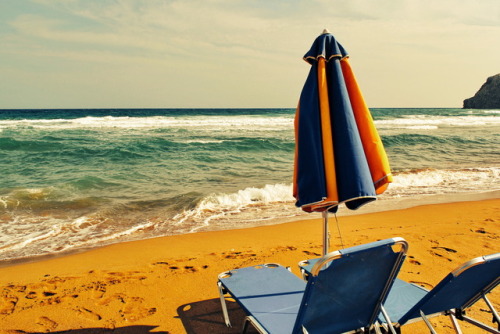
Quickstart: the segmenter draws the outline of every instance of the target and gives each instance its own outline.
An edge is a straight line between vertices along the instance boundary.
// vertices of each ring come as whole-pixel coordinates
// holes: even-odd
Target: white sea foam
[[[268,130],[293,129],[294,118],[292,114],[273,117],[250,116],[246,115],[230,116],[185,116],[181,117],[169,116],[137,117],[129,117],[125,116],[117,117],[112,116],[96,117],[91,116],[73,119],[34,119],[12,120],[0,120],[0,130],[15,127],[25,127],[51,129],[148,129],[175,128],[209,128],[214,131],[221,130],[251,130],[264,129]],[[500,117],[496,116],[500,110],[481,110],[481,114],[487,114],[492,116],[476,116],[478,112],[472,111],[468,116],[441,116],[419,115],[407,115],[403,117],[374,121],[378,129],[394,128],[431,130],[446,126],[493,126],[500,125]]]
[[[2,253],[14,252],[18,250],[23,250],[28,247],[32,247],[37,248],[46,241],[53,238],[61,233],[61,225],[55,222],[55,220],[51,219],[50,223],[44,222],[39,219],[27,219],[21,216],[22,217],[15,217],[7,225],[2,223],[0,242]]]
[[[92,219],[85,217],[78,224],[92,230],[92,233],[87,233],[87,237],[91,235],[91,240],[85,239],[81,239],[75,236],[69,239],[71,242],[67,244],[62,248],[58,251],[63,251],[74,248],[84,247],[88,247],[92,245],[103,245],[115,242],[122,238],[130,236],[145,230],[153,227],[155,223],[151,221],[142,222],[125,229],[121,230],[109,230],[111,229],[99,230],[94,228],[90,228],[92,225]]]
[[[36,255],[52,254],[76,249],[92,247],[114,243],[151,228],[156,224],[152,221],[147,221],[130,226],[124,226],[124,228],[114,227],[103,227],[107,219],[99,221],[94,218],[84,216],[72,220],[52,218],[48,217],[44,219],[26,216],[19,216],[10,221],[7,226],[3,225],[0,229],[2,235],[0,238],[0,255],[2,260],[16,259]]]
[[[414,129],[417,127],[424,129],[436,129],[440,127],[451,126],[496,126],[500,125],[500,117],[492,116],[458,116],[454,117],[436,116],[429,116],[413,115],[411,116],[406,116],[403,118],[399,118],[384,120],[379,120],[375,121],[376,126],[380,129],[396,128],[409,129]]]
[[[415,130],[434,130],[439,128],[438,126],[434,125],[415,125],[413,126],[409,126],[405,127],[406,129]]]
[[[293,116],[269,117],[245,116],[241,115],[239,116],[215,116],[169,117],[165,116],[143,117],[115,117],[111,116],[101,117],[86,117],[74,119],[54,119],[22,120],[0,120],[0,129],[14,127],[26,127],[52,129],[105,128],[133,129],[146,128],[204,128],[209,127],[214,129],[223,128],[246,129],[254,129],[263,128],[272,130],[278,128],[293,128]]]
[[[0,204],[5,208],[3,209],[7,209],[8,205],[7,197],[1,196],[0,197]]]
[[[207,144],[215,144],[222,143],[225,141],[223,140],[184,140],[179,142],[186,143],[190,143]]]
[[[242,212],[251,208],[257,209],[262,206],[275,203],[286,202],[291,203],[293,199],[291,191],[291,185],[279,184],[267,185],[261,188],[250,187],[231,194],[214,194],[210,195],[200,202],[197,207],[179,214],[173,219],[177,225],[187,224],[194,225],[190,230],[193,232],[210,225],[212,221],[236,214],[241,214]],[[254,220],[256,215],[252,215]],[[240,215],[238,219],[243,219]]]
[[[438,170],[432,169],[417,171],[403,172],[399,173],[394,176],[394,182],[392,183],[384,196],[393,197],[405,197],[416,196],[424,194],[445,194],[471,192],[478,192],[500,190],[500,167],[492,167],[490,168],[481,168],[454,170]]]
[[[207,197],[197,205],[195,209],[188,210],[174,217],[176,224],[182,225],[186,224],[193,226],[190,231],[192,232],[218,225],[222,222],[229,224],[237,225],[237,222],[231,222],[231,217],[236,217],[241,224],[245,224],[249,221],[255,221],[264,217],[272,217],[276,219],[280,216],[293,216],[301,214],[293,209],[292,185],[278,184],[276,185],[268,185],[263,188],[247,188],[231,194],[215,194]],[[396,173],[394,181],[386,192],[380,196],[386,199],[407,198],[425,195],[440,195],[491,191],[500,190],[500,167],[467,169],[457,170],[437,170],[431,169]]]
[[[500,110],[481,110],[482,113],[491,114],[500,114]]]

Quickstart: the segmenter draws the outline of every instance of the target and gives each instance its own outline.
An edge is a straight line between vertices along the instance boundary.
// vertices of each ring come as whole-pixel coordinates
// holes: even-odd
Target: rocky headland
[[[463,100],[463,108],[470,109],[500,109],[500,74],[496,74],[496,75],[489,77],[473,97]]]

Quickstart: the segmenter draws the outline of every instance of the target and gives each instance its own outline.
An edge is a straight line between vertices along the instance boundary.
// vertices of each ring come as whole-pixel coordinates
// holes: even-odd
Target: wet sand
[[[234,328],[225,328],[216,283],[218,274],[229,269],[270,262],[290,266],[295,274],[299,275],[297,261],[320,256],[322,251],[322,219],[314,219],[245,229],[188,234],[117,244],[76,254],[0,268],[0,333],[64,333],[79,334],[102,333],[239,333],[244,314],[234,302],[228,302]],[[338,217],[345,247],[352,246],[397,236],[405,238],[410,246],[407,259],[400,273],[400,278],[432,289],[448,272],[474,257],[500,252],[500,199],[426,205],[398,210]],[[331,250],[341,248],[334,216],[330,218]],[[451,324],[446,316],[431,319],[441,333],[452,333]],[[489,322],[491,316],[483,304],[479,304],[470,311],[470,315]],[[406,326],[405,333],[426,333],[421,323]],[[489,298],[499,310],[500,292],[498,287]],[[483,333],[463,323],[464,333]]]

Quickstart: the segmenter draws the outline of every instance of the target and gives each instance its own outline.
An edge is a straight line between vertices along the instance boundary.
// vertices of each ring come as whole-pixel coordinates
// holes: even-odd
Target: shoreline
[[[25,332],[59,332],[70,330],[75,334],[96,333],[181,333],[234,333],[243,319],[241,310],[233,303],[229,303],[229,312],[235,328],[227,329],[224,325],[216,286],[217,274],[231,269],[269,262],[275,262],[290,267],[295,274],[299,275],[297,263],[301,260],[320,256],[322,246],[322,220],[318,217],[314,219],[300,220],[286,223],[240,229],[202,232],[118,243],[74,254],[0,268],[0,334],[19,334]],[[408,256],[399,275],[401,279],[420,284],[428,288],[433,286],[450,271],[474,257],[499,252],[500,226],[500,198],[425,205],[402,209],[345,216],[340,219],[345,248],[399,235],[409,242]],[[451,333],[448,319],[440,317],[431,320],[442,333]],[[331,251],[340,248],[333,216],[331,222]],[[471,311],[470,315],[485,318],[490,317],[482,308]],[[490,299],[498,309],[500,301],[500,291],[494,291]],[[418,329],[409,331],[418,333],[419,323],[408,325]]]
[[[336,216],[341,217],[362,215],[372,213],[406,209],[424,205],[452,203],[487,200],[500,198],[500,190],[493,190],[475,193],[437,194],[425,195],[417,197],[398,198],[384,199],[383,197],[357,210],[348,210],[342,204]],[[172,234],[127,240],[119,240],[110,244],[89,246],[56,253],[44,254],[2,261],[0,259],[0,269],[11,266],[48,260],[83,253],[104,247],[118,244],[180,235],[184,234]],[[243,226],[236,226],[226,229],[205,229],[201,228],[200,231],[191,232],[186,234],[201,233],[218,231],[237,230],[252,228],[262,226],[266,226],[284,224],[299,221],[306,221],[319,219],[321,217],[320,213],[307,213],[300,211],[300,213],[291,217],[273,219],[266,221],[261,221]],[[332,213],[331,217],[335,217]]]

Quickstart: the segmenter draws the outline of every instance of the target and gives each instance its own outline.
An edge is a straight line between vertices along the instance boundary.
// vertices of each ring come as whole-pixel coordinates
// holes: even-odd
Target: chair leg
[[[391,334],[397,334],[392,324],[391,320],[384,307],[382,305],[381,307],[381,311],[386,321],[386,323]]]
[[[243,324],[242,328],[242,332],[240,333],[244,334],[246,333],[248,329],[248,325],[250,321],[248,318],[249,317],[246,317]]]
[[[219,293],[220,297],[222,310],[223,312],[225,323],[227,327],[232,327],[228,314],[227,308],[226,301],[224,297],[224,293],[223,288],[221,282],[218,282]]]
[[[496,310],[484,293],[482,296],[482,297],[490,309],[492,313],[493,318],[492,322],[494,323],[496,322],[499,332],[500,330],[500,318]]]
[[[425,315],[421,310],[420,313],[420,314],[423,320],[429,329],[431,333],[432,334],[437,334],[437,333],[434,329],[429,321]]]
[[[256,319],[252,316],[247,316],[245,319],[242,330],[242,334],[246,333],[246,332],[248,329],[248,324],[251,323],[256,330],[261,334],[269,334],[259,323],[254,320]]]
[[[375,333],[378,334],[382,334],[382,330],[381,332],[380,327],[381,325],[377,322],[376,321],[374,328]]]
[[[480,328],[490,333],[496,334],[500,334],[500,330],[498,330],[482,323],[474,319],[470,318],[466,316],[463,316],[463,320]]]
[[[460,309],[456,309],[454,310],[450,310],[450,312],[456,319],[464,321],[469,323],[477,327],[482,329],[487,332],[495,334],[500,334],[500,328],[498,329],[492,327],[470,317],[466,316],[464,311]],[[492,313],[493,311],[495,309],[492,309]]]
[[[392,327],[394,328],[391,330],[385,323],[379,323],[378,321],[374,324],[373,328],[366,332],[366,333],[373,334],[373,333],[378,334],[392,334],[395,332],[397,334],[401,334],[401,328],[397,327],[397,328]],[[392,330],[394,330],[394,332],[392,332]]]
[[[454,328],[457,334],[462,334],[462,332],[459,324],[454,314],[452,313],[449,314],[449,315]]]

